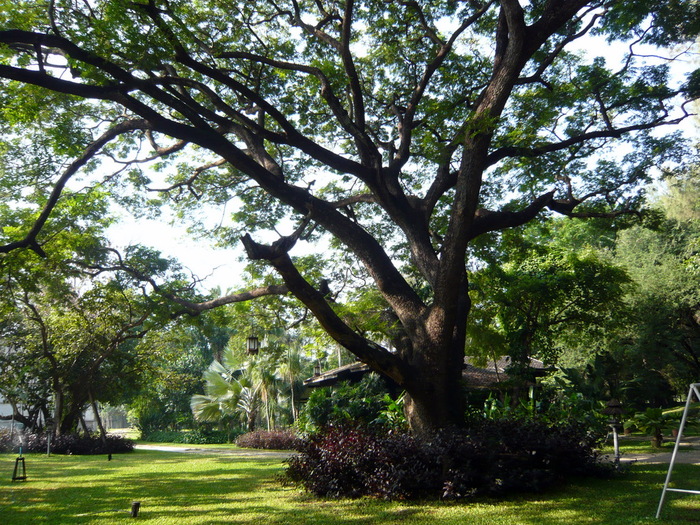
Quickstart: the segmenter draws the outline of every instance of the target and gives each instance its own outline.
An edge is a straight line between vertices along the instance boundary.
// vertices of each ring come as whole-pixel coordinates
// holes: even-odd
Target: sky
[[[172,225],[164,221],[141,219],[137,221],[129,220],[111,227],[108,232],[111,242],[120,248],[132,244],[140,244],[157,249],[166,257],[173,257],[179,260],[193,275],[202,280],[201,288],[204,292],[218,286],[224,291],[229,288],[238,288],[245,263],[238,261],[243,252],[239,243],[237,248],[226,249],[213,247],[208,240],[192,238],[183,225]]]

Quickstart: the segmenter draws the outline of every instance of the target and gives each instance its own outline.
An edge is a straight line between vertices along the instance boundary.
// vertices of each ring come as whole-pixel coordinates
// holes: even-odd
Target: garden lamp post
[[[46,426],[47,448],[47,456],[50,456],[51,446],[51,442],[54,432],[55,428],[55,424],[52,420],[48,420],[47,422],[46,420]]]
[[[622,405],[618,399],[612,399],[606,404],[606,408],[602,412],[602,413],[611,417],[608,423],[613,432],[614,450],[614,457],[615,465],[619,466],[620,457],[619,444],[619,431],[621,427],[620,422],[620,418],[623,413]]]
[[[260,342],[257,336],[252,335],[247,338],[246,343],[247,353],[250,355],[257,355],[259,351],[260,346]]]

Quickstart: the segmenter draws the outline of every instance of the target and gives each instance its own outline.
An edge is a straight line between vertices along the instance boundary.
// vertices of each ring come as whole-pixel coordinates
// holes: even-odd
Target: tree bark
[[[90,429],[88,428],[86,423],[82,414],[80,414],[78,418],[83,431],[88,438],[90,435]]]
[[[53,418],[54,432],[57,436],[62,434],[62,428],[61,426],[63,413],[64,397],[62,390],[59,388],[54,388],[54,407]]]
[[[107,437],[105,429],[103,426],[99,413],[98,407],[96,402],[93,397],[91,391],[89,391],[89,401],[94,413],[95,420],[97,424],[102,442],[106,445],[107,441]]]
[[[436,367],[432,373],[425,373],[427,370],[417,370],[415,375],[417,384],[410,389],[406,391],[405,404],[405,414],[411,431],[419,436],[432,433],[439,429],[464,426],[465,400],[461,377],[462,368],[446,367]]]

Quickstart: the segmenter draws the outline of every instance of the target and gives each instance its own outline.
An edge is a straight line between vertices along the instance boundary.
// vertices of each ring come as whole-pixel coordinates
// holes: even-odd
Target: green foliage
[[[181,323],[169,326],[145,337],[141,345],[150,350],[151,354],[148,371],[148,379],[128,401],[129,415],[135,424],[145,435],[160,431],[197,427],[190,408],[190,397],[203,388],[202,374],[211,360],[216,347],[215,342],[205,336],[208,322],[205,316],[197,319],[198,325]]]
[[[669,429],[679,422],[679,416],[676,412],[668,413],[660,408],[647,408],[644,412],[640,412],[636,414],[624,424],[626,429],[636,428],[652,437],[652,444],[657,447],[661,446],[663,438],[663,432]]]
[[[397,398],[394,398],[388,394],[384,395],[383,400],[385,407],[380,413],[379,417],[374,421],[381,426],[390,430],[408,430],[408,422],[405,416],[405,408],[404,404],[405,398],[405,392]]]
[[[333,387],[316,388],[311,393],[300,413],[297,425],[301,433],[311,433],[316,432],[328,426],[349,425],[371,426],[375,424],[382,424],[401,425],[400,409],[400,402],[387,397],[386,387],[381,377],[376,374],[366,374],[357,384],[342,383]]]
[[[619,357],[630,363],[641,378],[655,370],[660,377],[646,382],[665,384],[667,389],[681,394],[685,393],[688,384],[695,381],[700,370],[697,363],[700,355],[700,324],[697,316],[700,309],[700,278],[697,240],[700,234],[700,223],[693,211],[700,201],[699,195],[690,178],[683,192],[673,189],[661,201],[670,215],[680,219],[669,219],[661,223],[654,230],[636,227],[622,233],[616,247],[617,260],[626,267],[636,286],[626,299],[634,316],[617,350]],[[654,401],[655,406],[664,405],[664,399]]]
[[[294,421],[300,393],[301,379],[311,363],[297,349],[298,344],[290,334],[270,331],[266,339],[267,343],[257,355],[246,355],[229,343],[221,357],[221,362],[214,360],[204,372],[204,394],[194,394],[189,402],[196,421],[223,424],[228,426],[242,424],[251,432],[263,420],[269,431],[280,425],[288,425]],[[230,341],[235,343],[239,340],[234,337]]]
[[[588,431],[592,436],[602,436],[606,434],[608,419],[602,413],[601,397],[588,397],[578,390],[570,380],[560,373],[556,373],[542,380],[537,390],[531,393],[532,397],[518,399],[506,393],[498,397],[491,393],[484,403],[481,413],[476,412],[471,414],[471,420],[477,421],[482,418],[493,421],[504,419],[510,419],[518,421],[528,421],[533,420],[554,427],[561,425],[565,426],[574,420]]]
[[[515,363],[526,363],[529,358],[539,358],[554,364],[562,349],[593,330],[601,331],[612,328],[621,320],[617,316],[622,305],[622,297],[629,281],[625,271],[613,264],[598,251],[589,246],[570,246],[565,239],[576,229],[570,225],[555,223],[548,229],[534,225],[520,233],[512,232],[502,239],[499,264],[492,264],[475,272],[472,278],[473,296],[475,300],[473,321],[469,329],[474,353],[486,351],[500,355],[511,355]],[[494,254],[487,257],[493,261]]]

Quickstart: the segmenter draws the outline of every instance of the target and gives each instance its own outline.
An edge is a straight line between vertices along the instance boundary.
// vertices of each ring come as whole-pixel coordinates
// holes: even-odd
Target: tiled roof
[[[304,385],[311,388],[316,387],[331,386],[340,381],[349,380],[358,380],[366,373],[370,371],[369,366],[359,361],[327,371],[304,380]]]
[[[463,377],[468,388],[491,388],[507,381],[511,379],[505,371],[511,363],[511,356],[502,356],[495,360],[487,360],[485,366],[477,366],[473,363],[480,361],[472,357],[465,357],[465,365],[463,373]],[[543,362],[539,360],[530,358],[529,368],[537,370],[545,370],[546,368]]]
[[[468,388],[490,388],[509,380],[509,376],[505,373],[505,369],[510,365],[511,360],[509,356],[504,356],[496,360],[488,360],[484,366],[477,366],[473,363],[478,361],[471,357],[466,356],[463,375]],[[305,380],[304,385],[311,388],[316,387],[331,386],[340,381],[349,380],[358,380],[366,373],[370,371],[369,366],[359,361],[321,373]],[[530,368],[541,370],[545,369],[543,362],[535,359],[530,359]]]

